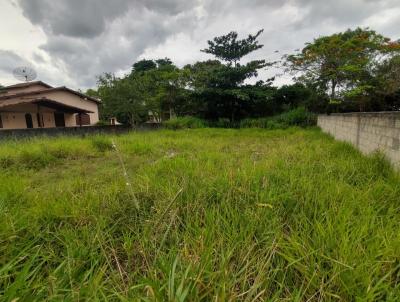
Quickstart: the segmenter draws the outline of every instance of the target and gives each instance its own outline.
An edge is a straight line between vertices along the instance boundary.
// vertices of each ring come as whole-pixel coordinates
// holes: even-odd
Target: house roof
[[[48,88],[54,88],[48,84],[41,81],[34,81],[32,82],[20,83],[3,87],[3,89],[8,90],[6,89],[18,88],[22,88],[37,85],[41,85]]]
[[[42,83],[52,88],[48,88],[34,91],[15,93],[16,94],[8,94],[1,96],[0,97],[0,101],[19,97],[31,96],[49,92],[58,91],[65,91],[76,95],[87,100],[89,100],[98,103],[102,103],[99,99],[89,96],[77,91],[68,88],[64,86],[60,87],[56,87],[54,88],[42,82],[38,81],[35,83]],[[32,82],[28,83],[23,83],[5,87],[6,90],[11,87],[16,87],[16,85],[29,84],[34,85],[32,84],[36,82]],[[17,86],[20,87],[27,87],[25,86]]]
[[[10,100],[6,100],[2,102],[0,102],[0,109],[5,107],[17,105],[22,104],[36,104],[45,106],[49,108],[58,109],[65,112],[76,113],[92,113],[94,112],[88,110],[69,105],[59,102],[55,100],[44,97],[41,97],[36,99]]]

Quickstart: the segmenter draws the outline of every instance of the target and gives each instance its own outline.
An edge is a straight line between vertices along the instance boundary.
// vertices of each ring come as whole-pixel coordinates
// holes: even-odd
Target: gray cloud
[[[93,85],[96,76],[104,72],[110,71],[115,72],[122,70],[126,70],[141,54],[147,48],[162,43],[170,36],[179,30],[181,26],[190,27],[188,19],[192,18],[192,14],[186,12],[170,18],[163,18],[161,14],[142,7],[139,9],[132,9],[126,14],[122,15],[119,19],[109,23],[107,29],[97,36],[90,39],[61,35],[49,34],[47,43],[41,46],[41,49],[49,54],[52,59],[53,64],[64,67],[65,71],[69,74],[79,79],[79,83],[85,86]]]
[[[17,67],[25,65],[30,65],[27,61],[17,54],[15,52],[7,50],[1,50],[0,48],[0,73],[7,74],[8,76],[12,75],[13,70]]]
[[[396,38],[400,36],[400,28],[394,27],[399,21],[398,0],[339,0],[333,1],[311,0],[227,0],[223,1],[207,0],[43,0],[17,0],[24,16],[33,24],[41,28],[46,35],[47,41],[40,47],[40,51],[45,52],[49,59],[48,63],[77,86],[89,87],[95,83],[95,76],[105,72],[122,72],[129,69],[131,64],[139,58],[145,56],[170,57],[181,64],[189,63],[208,57],[199,51],[206,46],[206,40],[234,29],[244,35],[264,27],[265,31],[261,38],[264,48],[251,55],[250,59],[257,58],[277,59],[282,53],[290,52],[316,37],[358,26],[368,25]],[[265,71],[260,76],[270,76],[274,71]],[[44,64],[40,57],[34,56],[36,63]],[[275,54],[274,50],[280,50],[280,54]]]
[[[106,26],[106,22],[112,20],[125,11],[128,5],[128,1],[118,0],[108,1],[86,0],[88,1],[72,0],[65,1],[59,0],[21,0],[19,3],[22,9],[24,16],[28,18],[33,24],[40,25],[49,34],[70,36],[75,37],[84,37],[89,38],[97,35],[103,32]]]
[[[186,10],[190,7],[193,1],[164,0],[166,1],[148,0],[135,1],[125,0],[67,0],[20,0],[19,3],[25,16],[34,24],[42,26],[46,32],[56,35],[63,35],[73,37],[91,38],[101,34],[106,29],[107,23],[112,21],[116,18],[123,16],[129,9],[140,10],[147,9],[159,13],[170,15],[174,15]]]
[[[294,0],[294,4],[298,7],[301,7],[304,13],[301,23],[296,23],[295,26],[314,26],[323,23],[329,23],[339,25],[343,25],[347,24],[351,25],[356,24],[361,24],[363,20],[364,20],[375,13],[381,10],[398,6],[398,0],[341,0],[329,1],[307,0]]]

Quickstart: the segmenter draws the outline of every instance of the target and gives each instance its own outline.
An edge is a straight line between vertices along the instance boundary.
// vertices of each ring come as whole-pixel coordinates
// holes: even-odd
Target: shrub
[[[260,118],[248,118],[238,122],[232,122],[226,118],[221,118],[216,121],[210,121],[210,122],[194,117],[190,117],[190,116],[174,118],[163,123],[164,128],[178,130],[176,129],[199,128],[209,127],[218,128],[261,128],[273,130],[276,129],[285,129],[292,126],[307,127],[312,126],[316,124],[316,118],[315,114],[308,112],[304,107],[300,107],[275,116]]]
[[[171,119],[163,123],[164,127],[168,129],[175,129],[173,130],[180,129],[185,129],[189,128],[191,129],[200,128],[204,128],[207,126],[206,122],[198,118],[187,116],[185,117],[179,117]]]
[[[219,118],[218,120],[211,123],[211,126],[217,128],[234,128],[231,121],[227,118]]]
[[[296,126],[305,127],[312,126],[316,124],[316,116],[308,111],[302,107],[297,108],[276,116],[266,118],[250,119],[245,119],[241,121],[240,126],[242,128],[254,128],[277,129],[283,129],[287,128],[291,126]]]
[[[273,118],[275,121],[279,122],[288,126],[299,126],[303,127],[312,126],[316,124],[316,116],[313,114],[309,112],[303,107],[298,107],[300,108],[297,108],[281,114]]]
[[[249,118],[241,121],[240,126],[240,128],[267,128],[266,126],[268,122],[268,118],[249,119]]]
[[[99,120],[96,124],[96,126],[106,126],[110,125],[110,122],[105,120]]]

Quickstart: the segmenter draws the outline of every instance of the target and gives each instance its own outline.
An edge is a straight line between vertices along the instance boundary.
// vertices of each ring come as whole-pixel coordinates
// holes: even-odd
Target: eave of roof
[[[16,101],[4,102],[0,103],[0,109],[21,104],[38,104],[49,107],[50,108],[56,109],[56,107],[61,108],[63,108],[65,112],[76,113],[92,113],[94,112],[85,109],[74,106],[68,105],[65,104],[52,99],[44,98],[40,98],[36,99],[29,99]],[[53,105],[55,106],[50,106]]]
[[[37,95],[43,93],[58,91],[66,91],[70,93],[74,94],[86,100],[89,100],[97,103],[101,103],[101,101],[100,100],[90,96],[84,94],[74,90],[68,88],[64,86],[60,87],[52,88],[40,90],[27,92],[23,92],[14,94],[10,94],[2,96],[0,96],[0,101],[15,98],[28,96],[33,95]]]
[[[4,87],[2,88],[6,90],[9,89],[16,88],[27,87],[35,85],[40,85],[44,86],[48,88],[53,88],[52,86],[48,84],[41,81],[34,81],[32,82],[20,83]]]

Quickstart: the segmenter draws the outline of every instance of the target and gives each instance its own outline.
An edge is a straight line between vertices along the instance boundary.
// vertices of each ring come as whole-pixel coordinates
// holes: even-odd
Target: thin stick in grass
[[[154,262],[154,264],[157,259],[160,251],[161,251],[162,247],[164,244],[168,234],[177,214],[178,210],[177,208],[173,213],[171,217],[170,222],[167,227],[167,229],[164,234],[160,244],[155,253]],[[154,229],[157,229],[164,217],[178,198],[184,189],[182,187],[176,194],[169,204],[168,205],[163,213],[156,223]]]
[[[139,204],[135,194],[134,193],[125,164],[121,154],[119,150],[116,145],[114,140],[112,140],[112,146],[116,153],[120,163],[123,173],[125,180],[126,186],[130,195],[133,199],[134,203],[136,209],[139,209]]]

